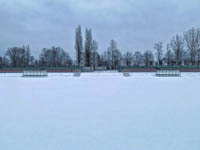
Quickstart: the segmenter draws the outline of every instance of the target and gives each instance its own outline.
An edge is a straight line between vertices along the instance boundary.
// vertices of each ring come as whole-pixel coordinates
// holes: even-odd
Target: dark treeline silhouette
[[[21,47],[16,47],[8,48],[8,49],[3,57],[0,57],[0,67],[31,67],[35,66],[46,67],[68,67],[73,65],[73,62],[68,53],[63,50],[62,48],[58,47],[53,47],[48,49],[46,48],[43,49],[40,54],[39,59],[35,59],[31,54],[31,52],[29,46],[23,46]]]
[[[143,52],[137,51],[134,52],[128,51],[123,54],[118,47],[116,41],[111,40],[106,51],[99,53],[98,48],[98,43],[93,37],[91,29],[86,28],[85,33],[85,37],[83,40],[82,30],[80,24],[75,31],[75,43],[76,59],[73,61],[69,54],[63,49],[59,47],[43,48],[40,53],[38,58],[33,57],[29,46],[15,47],[8,48],[3,56],[0,56],[0,67],[28,67],[32,66],[47,67],[69,67],[73,66],[82,67],[91,67],[95,69],[98,67],[103,67],[107,69],[117,69],[120,67],[126,67],[153,66],[200,66],[200,28],[192,28],[185,32],[181,35],[176,35],[172,37],[170,42],[164,47],[162,42],[158,42],[153,45],[153,50],[147,50]]]

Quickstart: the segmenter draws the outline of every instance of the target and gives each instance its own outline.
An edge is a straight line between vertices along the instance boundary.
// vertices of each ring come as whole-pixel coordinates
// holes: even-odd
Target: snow
[[[183,73],[181,77],[155,77],[153,73],[132,73],[130,77],[123,77],[122,73],[113,72],[105,73],[84,73],[79,77],[73,77],[73,73],[55,73],[49,74],[49,78],[22,78],[20,74],[0,74],[0,149],[5,150],[104,150],[200,150],[200,108],[199,90],[200,80],[200,73]]]

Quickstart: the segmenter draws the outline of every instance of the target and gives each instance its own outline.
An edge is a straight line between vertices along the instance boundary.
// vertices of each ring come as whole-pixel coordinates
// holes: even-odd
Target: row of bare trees
[[[134,66],[132,65],[140,66],[143,62],[143,55],[138,51],[133,54],[131,53],[133,52],[128,52],[123,55],[118,47],[118,46],[116,42],[117,41],[111,40],[107,50],[101,53],[102,54],[98,53],[98,44],[93,38],[91,29],[86,28],[85,35],[85,44],[83,47],[83,39],[82,34],[81,27],[80,25],[76,28],[75,35],[75,40],[76,60],[76,65],[80,67],[82,66],[89,67],[93,67],[95,70],[95,67],[105,67],[108,69],[116,69],[122,66]],[[144,55],[145,57],[145,64],[148,65],[152,65],[152,61],[154,57],[152,52],[150,51],[146,51]]]
[[[98,52],[97,54],[98,47],[98,43],[93,38],[92,34],[92,30],[86,28],[85,35],[85,43],[83,47],[83,40],[81,27],[80,25],[76,28],[75,35],[75,41],[76,59],[76,64],[78,67],[82,66],[91,67],[95,67],[97,64],[97,60]]]
[[[39,66],[44,67],[62,67],[75,66],[82,67],[80,66],[89,67],[93,67],[94,69],[97,67],[105,67],[108,69],[116,69],[123,66],[125,67],[138,66],[164,66],[162,65],[171,66],[182,66],[180,65],[189,66],[200,66],[200,28],[192,28],[181,35],[175,35],[171,40],[165,47],[163,43],[159,42],[155,43],[152,50],[147,50],[143,52],[139,51],[133,52],[129,51],[123,54],[120,50],[118,46],[116,41],[111,40],[107,49],[99,54],[98,49],[98,45],[97,41],[93,38],[92,34],[92,30],[86,28],[85,33],[85,39],[83,42],[82,31],[80,24],[75,31],[75,42],[76,58],[74,62],[68,53],[63,49],[59,47],[44,48],[41,52],[38,59],[34,58],[32,54],[29,46],[15,47],[8,48],[4,56],[0,56],[0,67],[8,66],[15,67]]]
[[[83,50],[83,41],[81,29],[81,25],[76,28],[76,39],[75,46],[77,57],[77,66],[88,66],[93,67],[92,63],[89,63],[91,59],[96,62],[97,66],[105,66],[109,69],[115,69],[121,66],[164,66],[162,65],[169,66],[200,66],[200,28],[193,28],[187,31],[182,35],[176,35],[172,37],[171,41],[167,44],[165,49],[162,42],[155,43],[153,48],[154,52],[151,50],[147,50],[143,53],[137,51],[133,53],[129,51],[123,55],[117,46],[117,43],[113,40],[111,40],[110,44],[107,50],[101,54],[97,53],[98,47],[96,40],[94,45],[97,45],[94,52],[93,46],[91,30],[86,29],[85,40],[85,46]],[[90,55],[93,56],[95,53],[97,57],[90,57]]]
[[[158,65],[163,65],[164,60],[165,61],[167,65],[180,65],[195,66],[195,65],[199,66],[200,60],[200,29],[198,28],[193,28],[183,33],[185,34],[181,35],[178,35],[178,34],[173,37],[172,38],[169,44],[168,43],[166,49],[166,53],[163,57],[163,43],[161,42],[156,43],[154,47],[154,48],[156,51],[156,53]]]
[[[68,53],[66,52],[61,48],[60,47],[44,48],[40,53],[39,59],[35,59],[34,56],[31,55],[31,51],[29,47],[30,46],[24,46],[20,47],[16,47],[8,48],[8,49],[3,57],[0,56],[0,67],[28,67],[32,66],[49,67],[63,67],[72,66],[73,62]]]
[[[21,67],[25,67],[29,66],[34,63],[34,58],[31,54],[31,52],[29,46],[23,46],[21,47],[16,47],[8,48],[4,57],[0,57],[0,66],[4,66]]]
[[[38,66],[51,67],[67,67],[72,66],[73,63],[72,60],[67,52],[65,52],[62,48],[58,47],[53,47],[49,49],[45,48],[44,48],[40,54],[39,60],[38,64],[40,65]]]

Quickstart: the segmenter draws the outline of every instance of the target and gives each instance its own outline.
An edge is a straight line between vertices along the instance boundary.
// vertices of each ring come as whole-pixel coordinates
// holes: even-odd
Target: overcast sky
[[[152,49],[155,42],[160,41],[165,43],[169,42],[170,38],[177,33],[181,33],[192,27],[198,27],[200,23],[200,0],[53,0],[0,0],[0,54],[4,54],[6,49],[13,46],[20,46],[24,44],[29,44],[34,55],[36,55],[43,47],[60,46],[70,53],[73,57],[75,55],[74,44],[74,31],[76,26],[80,23],[84,34],[85,27],[92,28],[94,40],[95,38],[99,44],[99,50],[101,51],[106,50],[111,39],[116,40],[120,49],[124,52],[127,51],[142,51]]]

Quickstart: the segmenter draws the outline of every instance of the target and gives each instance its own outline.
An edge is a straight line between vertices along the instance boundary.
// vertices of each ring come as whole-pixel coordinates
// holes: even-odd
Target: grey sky
[[[75,27],[79,24],[81,25],[84,33],[86,27],[92,28],[93,32],[93,36],[98,42],[100,51],[106,50],[111,39],[116,40],[120,49],[124,52],[127,51],[131,51],[153,49],[154,42],[162,41],[166,44],[174,34],[183,32],[192,27],[198,27],[200,23],[200,0],[194,0],[132,0],[73,0],[0,0],[0,54],[3,54],[8,47],[15,46],[20,46],[24,44],[29,44],[34,55],[36,55],[43,47],[61,46],[73,56],[74,56],[74,33]]]

